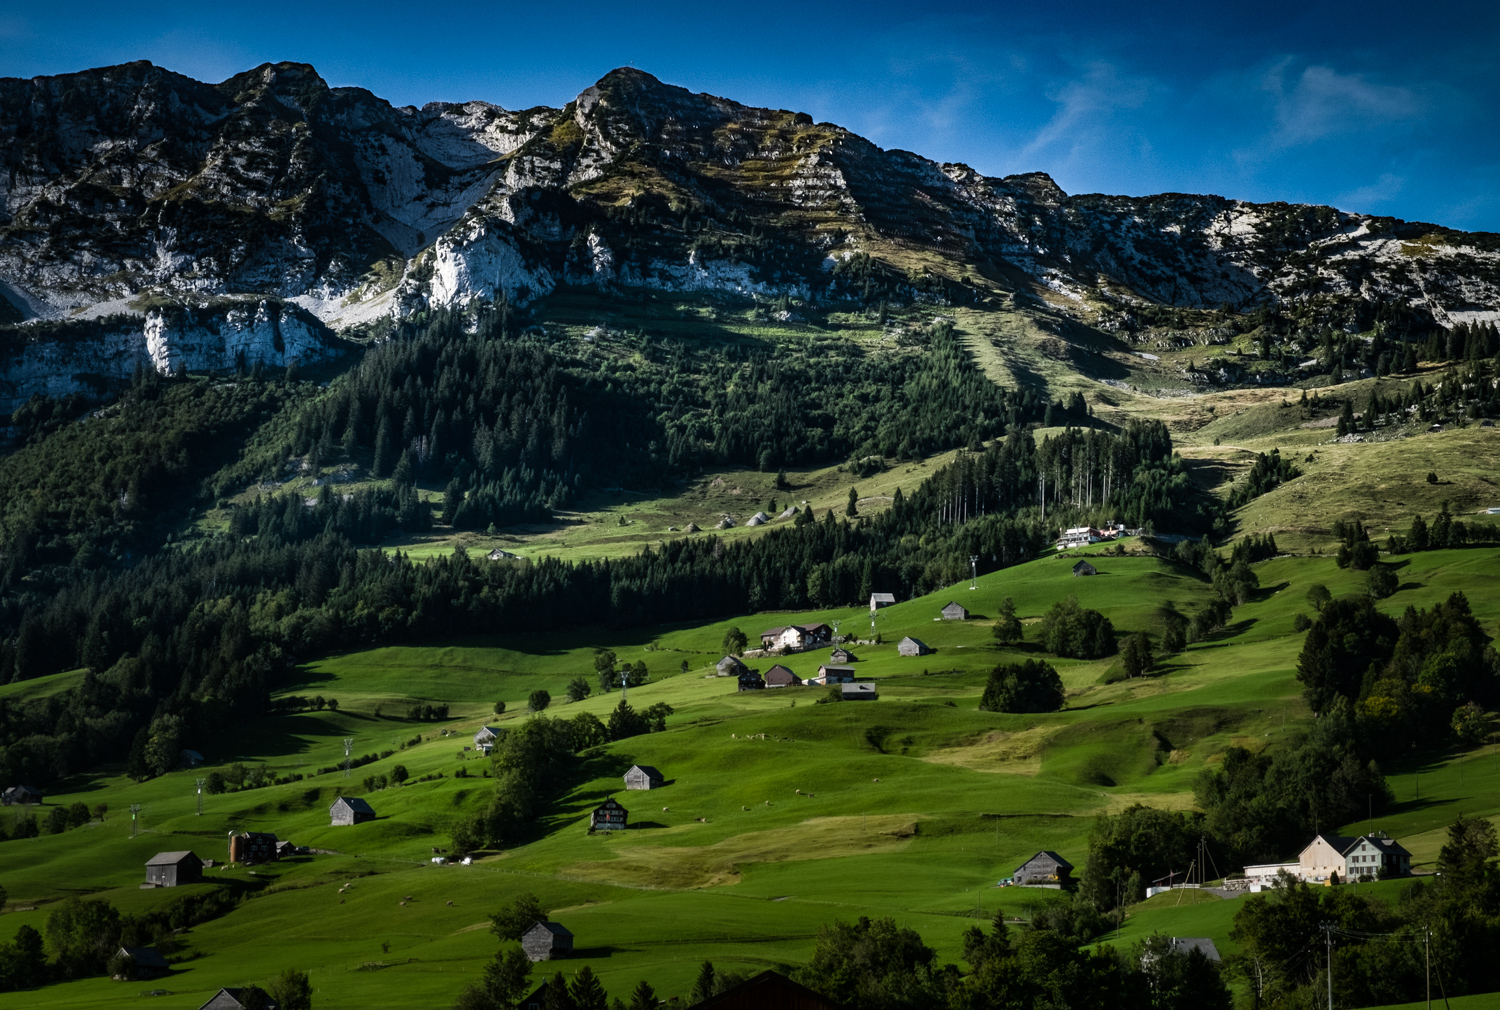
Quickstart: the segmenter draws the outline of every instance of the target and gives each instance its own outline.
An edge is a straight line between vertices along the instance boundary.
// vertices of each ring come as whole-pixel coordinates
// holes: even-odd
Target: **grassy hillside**
[[[395,992],[406,1005],[446,1005],[496,948],[485,917],[507,899],[531,890],[576,934],[580,956],[559,967],[591,966],[614,994],[647,977],[662,995],[685,994],[702,959],[744,970],[805,960],[821,922],[887,914],[917,929],[945,960],[959,960],[962,930],[1000,910],[1024,918],[1053,893],[993,886],[1039,848],[1056,849],[1081,865],[1092,817],[1137,801],[1174,808],[1190,804],[1192,779],[1231,743],[1256,749],[1299,739],[1308,722],[1293,673],[1301,638],[1291,630],[1309,584],[1323,581],[1337,594],[1360,589],[1362,577],[1321,558],[1281,558],[1256,566],[1263,589],[1224,635],[1190,648],[1149,679],[1103,684],[1110,662],[1056,661],[1070,694],[1065,711],[1043,717],[978,712],[985,672],[1004,656],[1034,655],[1035,645],[997,649],[988,628],[1002,597],[1013,597],[1027,623],[1068,594],[1107,613],[1122,631],[1149,629],[1162,600],[1186,608],[1209,592],[1197,574],[1158,559],[1095,557],[1101,575],[1076,580],[1066,559],[1044,559],[879,611],[881,645],[857,647],[861,674],[879,682],[879,701],[816,706],[824,688],[794,688],[742,694],[711,672],[730,624],[750,633],[790,621],[839,621],[844,632],[869,635],[866,610],[753,614],[712,624],[560,636],[499,633],[436,646],[374,649],[311,663],[281,694],[339,698],[339,710],[276,715],[227,734],[207,753],[211,767],[260,762],[300,781],[204,798],[204,815],[195,814],[194,771],[134,783],[109,771],[67,783],[47,803],[109,803],[107,819],[55,836],[0,843],[10,903],[0,921],[0,940],[27,922],[40,928],[52,904],[73,893],[103,896],[127,912],[157,907],[182,891],[137,889],[146,857],[180,847],[223,860],[228,830],[264,830],[331,853],[301,857],[262,869],[215,866],[195,888],[239,887],[255,894],[235,910],[184,934],[188,949],[153,1005],[194,1008],[218,986],[264,981],[288,965],[311,971],[317,1007],[382,1005]],[[667,732],[626,739],[595,753],[537,841],[463,867],[430,864],[454,818],[489,794],[488,761],[462,749],[499,699],[508,702],[501,724],[524,720],[524,699],[539,686],[561,700],[568,680],[591,673],[596,646],[649,666],[651,683],[630,691],[632,704],[671,703]],[[1500,747],[1437,755],[1387,766],[1398,804],[1379,822],[1428,863],[1452,814],[1500,817]],[[1462,588],[1489,630],[1500,616],[1494,549],[1414,554],[1386,611],[1429,605]],[[1153,931],[1213,937],[1226,952],[1236,902],[1176,893],[1135,906],[1118,939],[1126,945]],[[147,984],[86,980],[0,997],[0,1006],[109,1006],[136,1000]],[[585,834],[587,811],[611,794],[631,809],[631,830],[611,837]],[[326,808],[339,793],[367,796],[380,818],[352,828],[328,827]],[[649,794],[624,792],[619,776],[634,761],[661,767],[669,784]],[[346,737],[356,753],[396,752],[351,774],[316,772],[340,762]],[[439,723],[405,722],[405,709],[421,701],[450,703],[450,719]],[[558,715],[607,714],[619,698],[595,695],[580,703],[553,702]],[[402,763],[411,773],[407,785],[366,793],[361,781]],[[893,644],[903,635],[919,636],[937,651],[924,658],[899,658]],[[975,614],[968,623],[933,620],[950,598]],[[799,675],[812,676],[823,652],[786,661]],[[140,804],[139,835],[131,838],[129,805]]]

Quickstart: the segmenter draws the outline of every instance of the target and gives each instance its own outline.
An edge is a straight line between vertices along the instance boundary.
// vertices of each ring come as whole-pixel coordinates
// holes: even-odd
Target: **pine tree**
[[[715,972],[711,961],[705,960],[701,967],[692,991],[692,1000],[694,1004],[701,1003],[714,995],[714,988]]]
[[[588,966],[584,966],[576,975],[571,987],[572,1000],[578,1010],[608,1010],[608,996],[600,981]]]

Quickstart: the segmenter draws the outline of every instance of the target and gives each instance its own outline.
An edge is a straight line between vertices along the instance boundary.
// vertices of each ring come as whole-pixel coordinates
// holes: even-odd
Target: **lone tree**
[[[736,656],[742,655],[748,644],[748,639],[745,633],[737,626],[731,626],[726,632],[722,641],[722,645],[726,653]]]
[[[850,517],[854,517],[858,515],[858,494],[857,489],[851,487],[849,493],[846,515]]]
[[[312,1010],[312,989],[308,974],[288,967],[270,983],[268,994],[281,1010]]]
[[[1149,639],[1146,634],[1137,632],[1127,637],[1120,650],[1122,664],[1128,678],[1140,677],[1154,668],[1154,659]]]
[[[993,628],[993,636],[1001,645],[1010,645],[1021,641],[1023,637],[1023,627],[1016,613],[1016,606],[1012,598],[1007,597],[1001,602],[999,615]]]
[[[570,681],[567,687],[567,696],[571,702],[578,702],[587,698],[592,690],[587,680],[580,676]]]
[[[1399,585],[1399,580],[1394,570],[1390,565],[1377,563],[1370,568],[1368,579],[1368,590],[1370,595],[1377,599],[1383,599],[1392,595],[1397,589]]]
[[[1003,664],[991,671],[979,706],[979,710],[1012,713],[1036,713],[1057,711],[1063,707],[1065,691],[1060,677],[1051,665],[1034,659],[1029,659],[1021,663]]]
[[[490,916],[491,922],[490,932],[503,941],[519,940],[524,933],[535,923],[548,921],[548,915],[541,905],[538,897],[531,893],[525,893],[506,904]]]
[[[528,710],[534,713],[544,711],[550,704],[551,698],[550,693],[543,689],[539,689],[532,692],[528,699]]]

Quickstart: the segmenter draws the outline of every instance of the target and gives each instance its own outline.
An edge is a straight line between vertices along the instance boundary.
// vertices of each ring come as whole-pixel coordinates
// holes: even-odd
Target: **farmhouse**
[[[765,685],[769,688],[777,688],[800,685],[802,680],[792,671],[782,664],[777,664],[764,674]]]
[[[909,636],[902,639],[898,646],[898,654],[902,656],[923,656],[931,654],[932,650],[924,642]]]
[[[138,980],[155,978],[167,973],[170,965],[154,947],[120,947],[117,954],[130,962],[123,975],[113,976],[118,979]]]
[[[248,998],[245,988],[222,988],[213,997],[199,1007],[199,1010],[256,1010],[250,1004],[244,1001]],[[279,1005],[269,999],[262,1002],[252,1001],[261,1010],[279,1010]]]
[[[32,787],[25,785],[16,785],[5,790],[0,795],[0,804],[7,806],[41,804],[43,796],[41,792]]]
[[[1072,573],[1074,577],[1087,576],[1091,576],[1097,574],[1097,570],[1093,565],[1086,561],[1080,561],[1072,567]]]
[[[1361,879],[1410,875],[1411,854],[1382,831],[1374,834],[1355,838],[1345,852],[1345,879]]]
[[[737,657],[730,655],[725,655],[716,665],[718,676],[737,676],[748,671],[748,667]]]
[[[870,599],[870,610],[873,614],[879,607],[893,605],[896,601],[895,596],[890,593],[872,593]]]
[[[1333,872],[1343,876],[1347,870],[1347,862],[1343,856],[1355,842],[1354,838],[1320,833],[1303,849],[1298,858],[1298,868],[1295,875],[1304,882],[1326,881]]]
[[[278,840],[276,834],[265,832],[231,832],[229,836],[229,861],[244,863],[264,863],[279,859]]]
[[[955,602],[951,601],[941,609],[941,616],[943,620],[967,620],[969,617],[969,612],[961,605]]]
[[[555,922],[539,921],[527,930],[521,937],[521,944],[530,961],[543,961],[564,957],[573,952],[574,935],[563,926]]]
[[[879,697],[875,684],[871,682],[859,682],[857,683],[844,683],[840,685],[842,701],[875,700]]]
[[[662,787],[665,782],[664,776],[655,767],[649,766],[633,765],[624,775],[625,786],[629,790],[648,790]]]
[[[833,649],[830,655],[830,662],[837,664],[845,664],[858,662],[858,657],[851,651],[842,647],[838,647]]]
[[[346,826],[371,821],[376,818],[376,813],[363,798],[350,798],[340,796],[330,807],[331,826]]]
[[[491,753],[493,748],[504,732],[503,728],[488,726],[483,726],[474,734],[473,741],[474,749],[487,755]]]
[[[590,813],[590,831],[606,831],[625,830],[627,826],[628,811],[619,802],[610,798]]]
[[[172,887],[201,882],[203,862],[193,853],[185,850],[159,853],[146,862],[146,887]]]
[[[809,624],[785,626],[768,629],[761,634],[762,647],[767,650],[778,650],[782,652],[794,652],[816,647],[829,643],[832,637],[832,630],[827,624]]]
[[[854,668],[850,666],[824,664],[819,667],[815,679],[818,684],[848,683],[853,681],[855,674]]]
[[[738,680],[738,691],[742,692],[753,690],[761,690],[766,688],[766,682],[757,671],[747,671],[739,675]]]
[[[841,1005],[772,970],[768,970],[695,1005],[695,1010],[809,1010],[845,1010]]]
[[[1058,886],[1068,883],[1073,866],[1061,856],[1049,850],[1042,850],[1020,866],[1014,873],[1012,879],[1015,884],[1021,886]]]

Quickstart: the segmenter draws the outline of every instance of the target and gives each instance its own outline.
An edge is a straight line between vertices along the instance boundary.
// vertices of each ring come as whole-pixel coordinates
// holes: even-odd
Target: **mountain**
[[[235,312],[307,329],[294,343],[303,358],[338,351],[332,332],[365,333],[425,309],[493,303],[527,304],[562,287],[720,292],[821,302],[874,297],[1011,308],[1018,297],[1082,324],[1129,338],[1150,325],[1158,308],[1285,312],[1303,327],[1367,330],[1377,321],[1411,330],[1500,316],[1500,237],[1304,205],[1254,204],[1212,196],[1069,196],[1042,172],[998,178],[873,143],[801,113],[754,108],[669,85],[637,69],[614,70],[561,109],[506,110],[481,102],[398,108],[359,88],[332,88],[307,64],[267,64],[213,86],[138,62],[55,77],[0,80],[0,294],[11,321],[112,318],[137,346],[105,358],[161,365],[171,354],[145,351],[148,330],[166,331],[164,310],[194,308],[209,336]],[[257,360],[285,363],[277,341],[231,334],[189,361],[189,367],[229,367],[238,348]],[[6,374],[14,398],[67,370],[31,337],[20,374]]]

